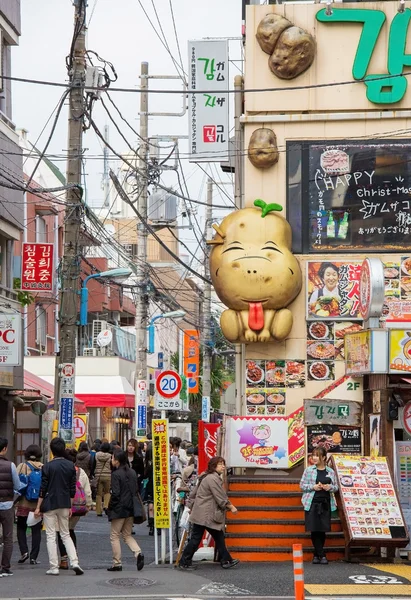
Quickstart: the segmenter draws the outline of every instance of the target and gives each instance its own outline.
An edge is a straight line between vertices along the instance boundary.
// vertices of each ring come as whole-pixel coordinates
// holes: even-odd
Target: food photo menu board
[[[357,455],[347,455],[342,454],[333,456],[333,467],[337,475],[339,490],[339,498],[345,515],[350,541],[371,541],[386,545],[391,541],[395,541],[398,547],[406,546],[409,541],[409,537],[386,457],[380,457],[374,458]]]
[[[282,416],[286,414],[286,388],[300,388],[305,386],[306,374],[305,360],[273,360],[269,361],[259,360],[248,360],[246,363],[246,408],[248,416]]]

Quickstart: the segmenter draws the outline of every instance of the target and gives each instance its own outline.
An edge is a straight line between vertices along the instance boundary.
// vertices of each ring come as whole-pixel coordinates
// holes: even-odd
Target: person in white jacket
[[[90,510],[93,504],[92,497],[92,493],[89,478],[84,470],[80,467],[76,467],[76,471],[78,471],[78,479],[85,492],[87,508]],[[59,533],[58,534],[58,543],[61,560],[60,561],[60,569],[65,570],[69,570],[69,562],[65,547]],[[75,528],[81,516],[71,516],[69,522],[69,528],[70,536],[76,548],[77,547],[76,540]],[[66,458],[76,464],[77,451],[74,449],[69,449],[66,454]]]

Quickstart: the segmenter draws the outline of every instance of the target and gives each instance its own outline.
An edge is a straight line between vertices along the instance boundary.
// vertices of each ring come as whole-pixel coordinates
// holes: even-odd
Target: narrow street
[[[77,534],[80,562],[85,572],[84,576],[78,578],[70,571],[61,571],[59,577],[48,577],[44,574],[48,567],[45,533],[39,558],[40,564],[33,566],[28,564],[18,565],[19,551],[16,543],[12,563],[13,577],[0,578],[0,596],[2,600],[88,599],[125,598],[198,598],[240,597],[245,598],[294,598],[292,563],[244,563],[232,570],[222,570],[218,564],[200,563],[196,572],[182,572],[171,566],[154,566],[154,541],[148,534],[147,525],[135,526],[136,537],[144,553],[146,565],[142,572],[137,573],[134,560],[125,546],[123,550],[123,571],[119,573],[109,573],[105,570],[111,563],[111,550],[109,538],[109,525],[106,517],[98,518],[92,512],[78,524]],[[338,598],[402,598],[411,596],[411,565],[380,565],[370,566],[331,562],[327,567],[305,563],[305,580],[306,598],[318,600]]]

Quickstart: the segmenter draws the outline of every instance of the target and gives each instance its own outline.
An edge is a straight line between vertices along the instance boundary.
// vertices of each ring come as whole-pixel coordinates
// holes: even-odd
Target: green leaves
[[[254,202],[254,206],[258,208],[261,208],[262,212],[262,218],[266,217],[270,212],[277,211],[282,211],[283,209],[281,205],[274,203],[267,204],[266,202],[260,199],[256,199]]]

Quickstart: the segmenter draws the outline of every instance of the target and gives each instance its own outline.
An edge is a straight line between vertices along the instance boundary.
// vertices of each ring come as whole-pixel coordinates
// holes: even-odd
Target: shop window
[[[47,226],[46,222],[44,218],[38,215],[36,215],[36,242],[42,243],[46,243],[47,241]]]
[[[36,305],[36,344],[42,348],[40,349],[46,350],[47,326],[47,314],[45,310],[42,305]]]
[[[287,216],[293,231],[293,251],[297,253],[388,252],[408,251],[411,228],[411,142],[407,140],[377,140],[355,141],[334,140],[328,141],[287,142]]]

